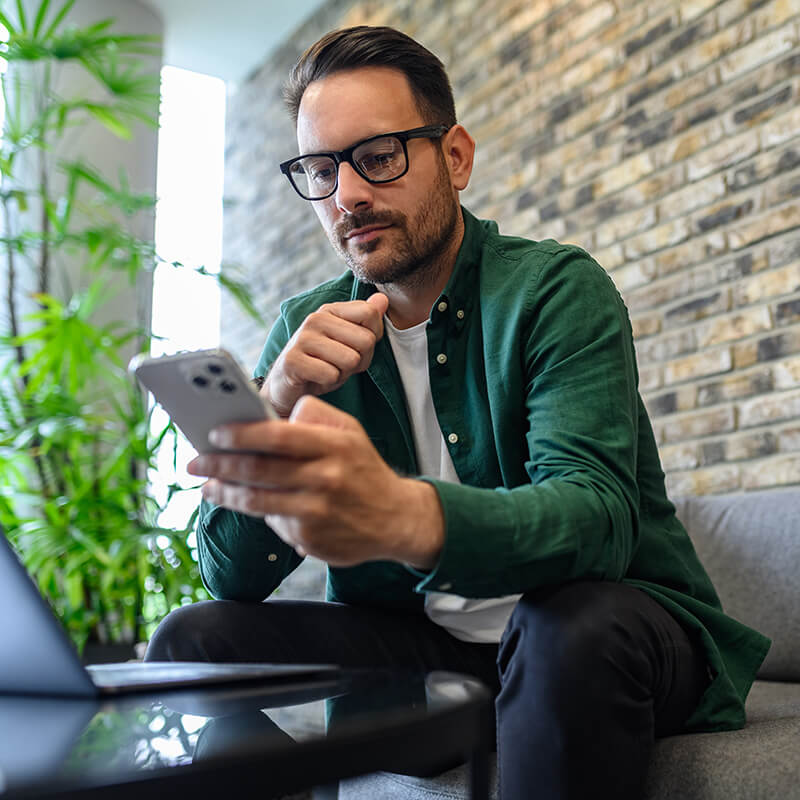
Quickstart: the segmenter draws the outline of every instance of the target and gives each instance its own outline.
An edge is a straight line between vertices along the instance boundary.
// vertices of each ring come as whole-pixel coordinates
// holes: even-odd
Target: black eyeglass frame
[[[326,199],[334,194],[338,188],[339,174],[339,168],[342,163],[348,163],[360,177],[372,184],[380,184],[392,182],[404,176],[408,171],[410,164],[407,147],[408,140],[418,138],[428,138],[433,139],[440,138],[453,126],[445,125],[430,125],[402,131],[378,134],[360,141],[341,151],[329,151],[309,153],[294,157],[280,164],[280,170],[287,178],[294,189],[303,199],[313,202]],[[405,160],[405,169],[397,175],[387,179],[373,179],[366,175],[353,160],[352,156],[354,151],[369,142],[388,137],[393,137],[399,140],[402,146]],[[334,161],[336,168],[336,176],[333,188],[329,193],[323,196],[311,198],[306,196],[295,183],[290,173],[290,169],[293,164],[306,158],[328,156]]]

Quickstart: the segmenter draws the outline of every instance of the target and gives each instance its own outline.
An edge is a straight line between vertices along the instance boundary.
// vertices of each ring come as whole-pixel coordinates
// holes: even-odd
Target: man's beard
[[[412,220],[400,212],[384,211],[356,212],[337,224],[330,237],[333,246],[359,280],[376,284],[393,284],[409,288],[419,287],[435,282],[442,270],[441,258],[451,244],[458,223],[457,204],[452,194],[445,165],[440,162],[437,180],[431,192]],[[368,254],[375,251],[381,243],[380,237],[355,246],[356,253],[351,252],[344,237],[351,231],[366,226],[388,224],[401,235],[391,251],[383,253],[383,261],[366,266],[357,259],[358,254]]]

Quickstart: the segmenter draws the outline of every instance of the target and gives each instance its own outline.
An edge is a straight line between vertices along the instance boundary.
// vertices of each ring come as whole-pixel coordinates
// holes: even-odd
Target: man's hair
[[[296,125],[302,96],[310,83],[340,71],[369,67],[384,67],[394,69],[404,74],[409,83],[416,103],[426,124],[445,124],[449,126],[457,123],[452,89],[443,64],[435,55],[406,34],[389,27],[357,26],[330,32],[315,43],[302,55],[293,69],[284,88],[284,97],[293,121]]]

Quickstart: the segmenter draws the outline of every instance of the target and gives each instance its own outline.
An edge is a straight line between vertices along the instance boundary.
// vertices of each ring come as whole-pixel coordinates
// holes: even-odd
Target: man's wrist
[[[397,540],[400,545],[394,559],[411,567],[422,570],[432,570],[438,562],[444,545],[445,531],[443,510],[436,489],[429,483],[413,479],[402,478],[402,511],[399,515],[400,528]]]

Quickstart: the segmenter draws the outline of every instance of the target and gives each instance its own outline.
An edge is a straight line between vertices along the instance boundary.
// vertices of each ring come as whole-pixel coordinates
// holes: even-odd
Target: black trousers
[[[518,602],[499,645],[463,643],[421,615],[326,603],[271,600],[264,603],[211,601],[180,608],[165,618],[149,643],[147,660],[331,662],[348,667],[391,667],[450,670],[474,675],[490,687],[495,697],[499,782],[501,800],[572,800],[602,796],[633,800],[642,796],[648,762],[655,738],[679,732],[709,683],[704,653],[667,611],[639,589],[621,583],[580,581],[528,592]]]

